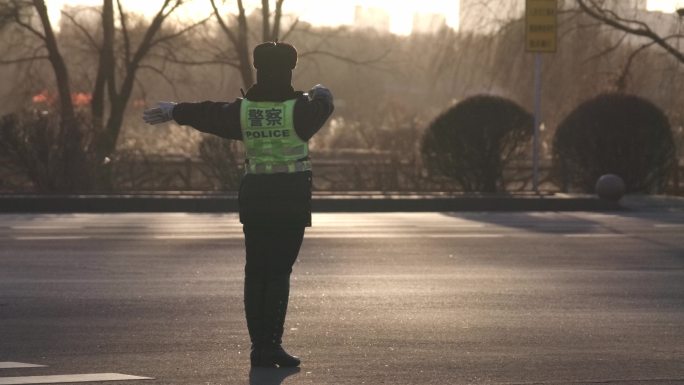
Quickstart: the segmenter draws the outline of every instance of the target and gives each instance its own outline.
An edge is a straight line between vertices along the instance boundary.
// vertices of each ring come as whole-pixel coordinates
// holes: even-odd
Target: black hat
[[[297,51],[294,46],[286,43],[274,42],[266,42],[256,46],[253,52],[254,66],[257,70],[291,70],[296,67],[297,59]]]

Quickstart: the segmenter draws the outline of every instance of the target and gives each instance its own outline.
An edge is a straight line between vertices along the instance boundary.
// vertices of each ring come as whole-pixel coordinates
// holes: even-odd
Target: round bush
[[[506,187],[503,171],[509,161],[522,154],[531,137],[533,130],[533,116],[511,100],[494,96],[480,95],[469,98],[454,106],[438,117],[428,128],[423,139],[422,152],[426,167],[428,171],[453,178],[460,184],[464,191],[491,192],[505,191]]]
[[[668,120],[662,111],[650,102],[640,97],[618,93],[606,93],[585,102],[578,107],[559,125],[554,138],[554,174],[564,191],[572,190],[589,193],[593,192],[598,178],[605,174],[615,174],[622,178],[628,193],[656,193],[664,191],[671,169],[675,163],[675,147],[672,134]]]

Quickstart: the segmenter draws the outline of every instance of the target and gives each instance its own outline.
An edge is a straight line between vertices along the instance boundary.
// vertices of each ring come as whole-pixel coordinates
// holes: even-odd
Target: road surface
[[[638,212],[606,213],[440,213],[316,214],[293,272],[290,308],[286,322],[285,347],[304,360],[300,371],[270,370],[249,372],[249,346],[242,306],[243,240],[236,214],[146,214],[0,215],[0,384],[25,383],[30,376],[35,381],[93,380],[120,379],[122,384],[601,384],[684,384],[684,211]]]

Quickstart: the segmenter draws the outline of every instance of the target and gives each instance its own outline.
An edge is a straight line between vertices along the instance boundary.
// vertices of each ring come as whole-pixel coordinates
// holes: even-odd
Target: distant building
[[[639,12],[647,11],[647,0],[614,0],[612,1],[606,1],[605,5],[614,11],[619,14],[623,14],[627,15],[631,14],[633,15]]]
[[[413,19],[412,33],[416,33],[433,34],[438,32],[447,26],[446,16],[442,14],[426,13],[415,13]]]
[[[520,18],[524,16],[525,4],[525,0],[491,0],[487,1],[477,0],[460,0],[459,27],[459,31],[467,33],[477,33],[486,34],[495,32],[504,24],[512,20]]]
[[[390,32],[390,14],[381,8],[367,7],[357,5],[355,9],[355,16],[354,23],[355,27],[365,29],[363,28],[374,29],[381,32]]]
[[[674,13],[670,14],[656,11],[648,11],[648,0],[605,0],[603,7],[613,12],[621,18],[628,20],[633,20],[645,23],[657,34],[661,36],[665,36],[677,33],[678,21],[678,16]],[[643,44],[647,39],[636,35],[627,34],[626,37],[624,32],[606,25],[606,30],[610,32],[615,39],[619,39],[625,36],[624,40],[631,44]],[[568,3],[574,3],[572,0]]]
[[[501,26],[510,21],[524,17],[526,0],[460,0],[460,31],[468,33],[480,33],[484,34],[496,32]],[[620,16],[627,19],[636,19],[645,22],[660,34],[665,35],[673,32],[672,27],[676,17],[658,12],[649,12],[647,8],[648,0],[604,0],[603,6]],[[558,0],[559,9],[577,9],[576,0]]]

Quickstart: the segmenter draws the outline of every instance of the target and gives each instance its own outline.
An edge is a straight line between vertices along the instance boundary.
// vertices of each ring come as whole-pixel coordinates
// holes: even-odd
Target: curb
[[[405,196],[401,195],[315,195],[312,200],[312,211],[317,212],[441,212],[464,211],[607,211],[626,210],[617,202],[607,201],[587,196],[508,196],[450,196],[418,195]],[[0,195],[0,213],[104,213],[147,212],[238,212],[237,196],[231,195]]]

